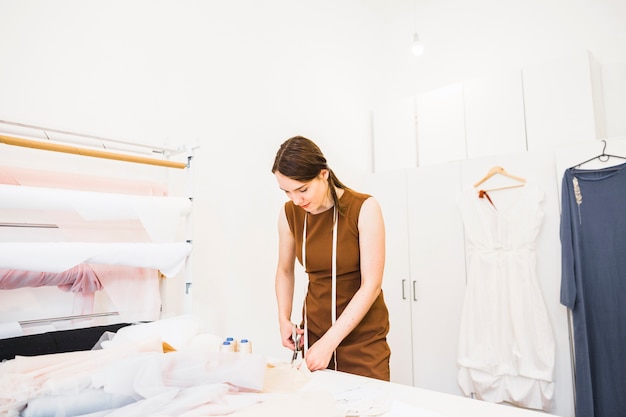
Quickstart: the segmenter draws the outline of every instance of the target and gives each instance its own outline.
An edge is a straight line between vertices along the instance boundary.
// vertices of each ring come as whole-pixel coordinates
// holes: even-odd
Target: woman
[[[285,141],[278,150],[272,170],[280,187],[290,199],[279,213],[279,255],[275,282],[282,344],[292,350],[296,348],[292,335],[293,327],[291,320],[294,288],[294,267],[296,258],[305,268],[309,281],[303,308],[304,319],[296,331],[304,336],[305,362],[309,370],[313,371],[327,368],[389,381],[389,364],[390,350],[385,338],[389,329],[388,313],[381,288],[385,256],[385,236],[383,219],[379,204],[373,197],[349,189],[335,176],[318,146],[307,138],[296,136]]]

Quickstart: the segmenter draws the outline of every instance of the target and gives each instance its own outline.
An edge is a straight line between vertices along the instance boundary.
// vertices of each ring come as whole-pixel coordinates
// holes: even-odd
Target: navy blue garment
[[[586,170],[570,168],[564,174],[562,185],[561,239],[562,247],[561,303],[572,311],[575,358],[575,385],[576,415],[580,417],[613,417],[626,416],[626,306],[626,203],[626,163],[613,167]]]

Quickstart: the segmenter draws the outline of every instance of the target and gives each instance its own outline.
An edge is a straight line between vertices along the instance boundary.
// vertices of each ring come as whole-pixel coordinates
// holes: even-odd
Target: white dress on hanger
[[[489,197],[479,198],[479,193],[473,189],[465,191],[459,200],[465,229],[468,279],[460,327],[458,358],[458,382],[465,395],[496,403],[506,402],[525,407],[546,410],[550,408],[554,390],[553,383],[555,356],[555,339],[536,274],[535,242],[540,230],[544,215],[542,207],[543,191],[531,182],[522,187],[488,192]]]

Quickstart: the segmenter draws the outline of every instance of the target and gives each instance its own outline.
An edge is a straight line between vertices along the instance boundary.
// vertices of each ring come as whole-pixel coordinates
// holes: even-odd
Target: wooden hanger
[[[503,167],[499,166],[493,166],[483,178],[474,184],[474,188],[475,188],[486,182],[488,180],[495,175],[501,175],[512,179],[520,183],[491,189],[483,191],[492,191],[511,188],[521,187],[525,185],[526,179],[511,174],[506,171]]]
[[[571,168],[578,168],[582,165],[597,159],[601,162],[607,162],[611,157],[621,159],[626,159],[626,157],[614,155],[607,154],[605,153],[607,145],[606,139],[605,141],[603,138],[602,143],[603,141],[603,146],[602,153],[594,157],[582,162],[578,164]]]

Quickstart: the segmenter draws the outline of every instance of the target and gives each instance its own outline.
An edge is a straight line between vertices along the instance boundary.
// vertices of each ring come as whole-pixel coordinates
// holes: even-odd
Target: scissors
[[[297,358],[298,354],[298,352],[302,350],[303,349],[301,345],[301,335],[300,335],[296,332],[297,327],[294,323],[292,326],[292,339],[295,345],[294,350],[291,361],[292,366],[293,364]]]

